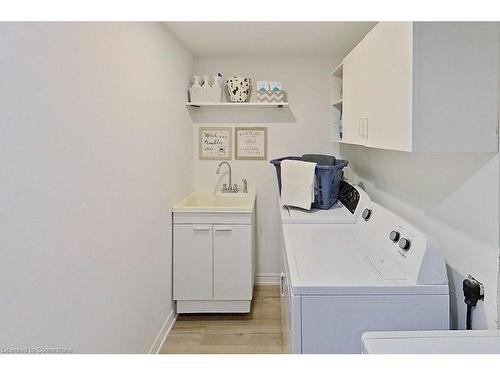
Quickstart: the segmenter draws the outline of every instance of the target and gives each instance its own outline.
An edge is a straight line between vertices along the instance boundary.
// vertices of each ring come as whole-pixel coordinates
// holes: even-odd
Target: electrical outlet
[[[476,295],[474,297],[478,299],[476,300],[484,300],[484,285],[472,276],[469,274],[467,279],[469,288],[468,290],[473,292],[471,293]],[[474,292],[474,288],[475,290],[477,287],[477,292]]]

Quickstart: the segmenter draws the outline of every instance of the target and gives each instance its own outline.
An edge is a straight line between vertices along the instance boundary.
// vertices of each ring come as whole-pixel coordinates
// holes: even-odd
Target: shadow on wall
[[[350,167],[355,175],[370,182],[377,190],[382,191],[420,210],[427,216],[438,220],[481,241],[498,247],[498,197],[499,187],[498,154],[484,153],[456,153],[452,154],[424,153],[412,153],[365,148],[342,145],[341,151],[344,158],[350,161]]]
[[[286,107],[279,108],[273,107],[251,107],[247,108],[238,106],[239,107],[188,107],[190,115],[194,123],[215,123],[219,124],[232,123],[232,124],[239,123],[294,123],[297,121],[290,108]]]
[[[383,150],[347,145],[341,145],[341,152],[344,158],[350,161],[350,166],[356,175],[367,179],[379,186],[384,190],[389,191],[421,208],[430,208],[440,204],[461,187],[493,159],[497,154],[485,153],[470,154],[458,153],[417,153]]]

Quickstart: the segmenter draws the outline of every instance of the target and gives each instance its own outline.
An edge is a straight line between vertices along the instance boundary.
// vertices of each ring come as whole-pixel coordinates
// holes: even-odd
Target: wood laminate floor
[[[254,296],[250,313],[246,314],[180,314],[160,352],[162,353],[221,354],[244,353],[250,354],[263,353],[283,353],[279,291],[279,286],[272,286],[256,286],[254,290]]]

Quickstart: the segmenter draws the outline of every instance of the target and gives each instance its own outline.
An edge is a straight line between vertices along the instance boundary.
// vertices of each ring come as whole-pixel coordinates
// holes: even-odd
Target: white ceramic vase
[[[226,90],[228,98],[231,102],[246,102],[250,100],[251,90],[251,79],[237,76],[234,76],[226,79]]]

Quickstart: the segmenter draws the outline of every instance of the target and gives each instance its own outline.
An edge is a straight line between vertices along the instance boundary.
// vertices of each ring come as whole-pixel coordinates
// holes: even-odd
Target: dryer
[[[353,221],[317,222],[319,221],[282,222],[283,274],[281,280],[281,299],[285,350],[290,353],[361,353],[361,335],[367,331],[424,330],[449,329],[449,292],[444,259],[436,244],[422,233],[398,216],[372,201],[366,195],[361,194],[345,202],[346,195],[341,195],[340,209],[349,206]],[[361,191],[349,185],[344,189],[351,190]]]

